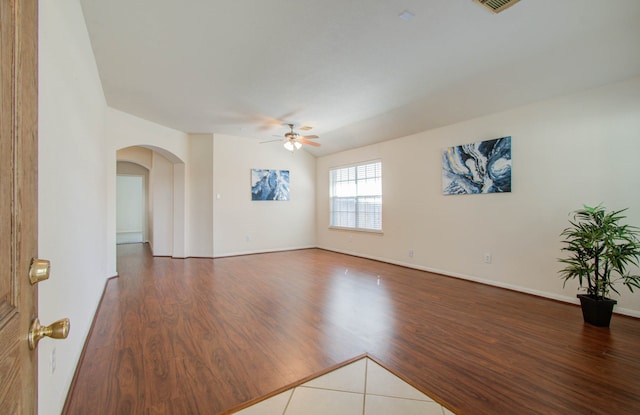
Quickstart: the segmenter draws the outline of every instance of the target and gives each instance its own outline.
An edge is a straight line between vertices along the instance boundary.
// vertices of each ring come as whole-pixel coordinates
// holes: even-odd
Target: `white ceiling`
[[[308,150],[318,156],[415,133],[520,105],[640,75],[640,0],[523,0],[496,16],[470,0],[80,0],[109,106],[184,132],[229,134],[269,141],[287,131],[282,122],[315,127],[307,134],[319,134],[322,147]],[[416,15],[408,22],[398,16],[405,9]]]

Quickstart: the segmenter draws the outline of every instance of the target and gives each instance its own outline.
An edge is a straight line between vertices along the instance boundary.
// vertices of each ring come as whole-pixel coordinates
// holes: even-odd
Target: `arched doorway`
[[[131,243],[137,243],[148,242],[148,214],[147,201],[148,190],[149,170],[143,166],[135,163],[123,161],[118,161],[116,170],[117,174],[116,181],[116,244]]]
[[[144,196],[146,201],[145,210],[146,217],[143,224],[144,232],[146,238],[145,242],[149,242],[152,252],[156,256],[169,256],[181,258],[185,257],[186,248],[185,243],[185,169],[184,162],[172,153],[166,150],[151,146],[132,146],[117,150],[116,157],[118,164],[125,162],[137,165],[148,171]],[[116,217],[116,223],[120,222],[120,218]],[[118,236],[127,236],[123,234]]]

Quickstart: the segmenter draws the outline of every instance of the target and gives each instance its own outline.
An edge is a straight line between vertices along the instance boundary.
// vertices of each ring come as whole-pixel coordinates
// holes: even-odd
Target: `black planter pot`
[[[576,296],[580,299],[584,322],[601,327],[609,327],[612,316],[613,308],[617,301],[612,299],[606,298],[597,300],[592,296],[585,294],[580,294]]]

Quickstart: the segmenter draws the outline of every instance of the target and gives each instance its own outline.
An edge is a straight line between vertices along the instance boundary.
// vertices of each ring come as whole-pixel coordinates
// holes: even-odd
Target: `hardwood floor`
[[[315,249],[214,259],[188,259],[152,258],[146,245],[122,245],[118,247],[118,277],[109,281],[65,407],[65,414],[226,414],[300,383],[365,354],[458,414],[636,414],[640,412],[640,320],[614,314],[610,330],[583,324],[579,307],[502,289],[346,255]]]

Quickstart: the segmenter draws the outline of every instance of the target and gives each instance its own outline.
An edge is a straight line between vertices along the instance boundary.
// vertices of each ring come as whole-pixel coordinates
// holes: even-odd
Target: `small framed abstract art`
[[[462,194],[501,193],[511,192],[511,136],[468,144],[455,146],[444,149],[442,155],[442,179],[443,195]]]
[[[251,169],[251,197],[253,201],[265,201],[269,200],[276,201],[288,201],[290,198],[290,177],[289,170],[254,169]]]

